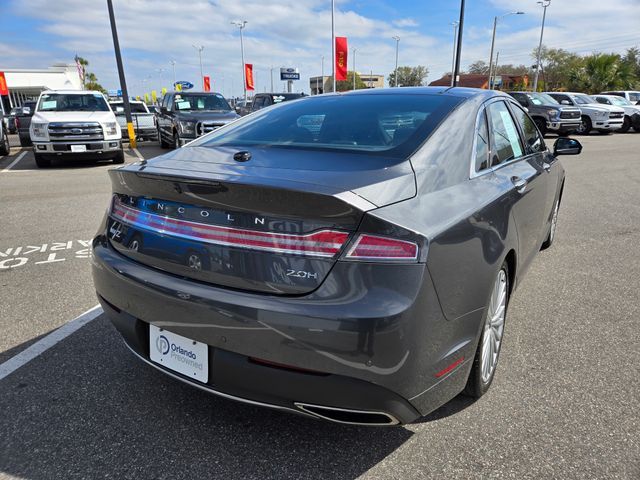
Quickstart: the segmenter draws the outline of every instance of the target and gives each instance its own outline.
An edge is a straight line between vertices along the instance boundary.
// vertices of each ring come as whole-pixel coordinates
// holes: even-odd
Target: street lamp
[[[453,27],[454,34],[453,37],[452,61],[451,79],[451,83],[450,86],[453,87],[454,85],[454,79],[453,72],[455,68],[456,49],[457,31],[459,23],[458,21],[455,21],[450,23]]]
[[[510,15],[521,15],[525,13],[521,11],[516,11],[514,12],[509,12],[499,16],[494,16],[493,29],[492,40],[491,45],[489,66],[488,79],[488,88],[493,90],[492,79],[493,57],[495,42],[496,31],[498,20]]]
[[[204,79],[203,75],[202,58],[202,52],[204,48],[204,46],[200,46],[192,45],[197,51],[198,49],[199,56],[200,70],[200,74],[202,89],[203,92],[204,90]]]
[[[395,63],[394,82],[394,86],[397,87],[398,85],[398,57],[399,45],[400,37],[398,36],[394,36],[392,37],[396,42],[396,50]]]
[[[173,74],[173,85],[175,89],[176,78],[175,69],[176,62],[175,60],[171,60],[170,62],[172,66]]]
[[[353,47],[353,90],[356,90],[356,72],[355,74],[356,68],[356,55],[357,49]]]
[[[232,21],[231,24],[239,28],[240,32],[241,48],[242,70],[243,86],[244,98],[245,106],[247,101],[246,76],[244,55],[243,36],[243,30],[248,22],[245,20],[239,20],[237,21]]]
[[[550,4],[552,0],[544,0],[536,2],[543,7],[543,13],[541,29],[539,44],[537,52],[537,57],[536,70],[534,80],[533,91],[536,92],[537,90],[538,80],[540,68],[541,56],[541,51],[546,14],[546,9]]]

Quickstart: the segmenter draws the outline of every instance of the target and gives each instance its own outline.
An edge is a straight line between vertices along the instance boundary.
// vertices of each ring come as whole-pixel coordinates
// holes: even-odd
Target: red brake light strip
[[[212,244],[268,251],[276,253],[286,253],[330,258],[338,253],[348,238],[349,233],[326,229],[304,235],[284,234],[258,231],[211,225],[163,216],[139,210],[123,204],[119,199],[115,197],[111,214],[113,218],[125,224],[142,229],[158,233]]]

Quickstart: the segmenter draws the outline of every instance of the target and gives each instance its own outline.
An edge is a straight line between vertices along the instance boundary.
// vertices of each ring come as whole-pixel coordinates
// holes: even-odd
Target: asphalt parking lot
[[[298,479],[337,478],[483,478],[640,479],[640,231],[640,134],[578,137],[585,147],[582,155],[561,157],[568,175],[554,247],[540,253],[511,302],[500,363],[491,391],[475,403],[461,396],[415,424],[391,428],[350,427],[315,421],[217,398],[177,382],[139,362],[129,353],[103,314],[0,380],[0,478],[287,478]],[[97,304],[90,274],[87,244],[95,231],[108,203],[110,187],[106,173],[112,164],[68,164],[45,170],[36,169],[31,151],[13,147],[10,155],[0,160],[0,366],[60,326]],[[156,144],[137,148],[141,156],[148,159],[163,152]],[[136,152],[128,150],[126,162],[138,161]]]

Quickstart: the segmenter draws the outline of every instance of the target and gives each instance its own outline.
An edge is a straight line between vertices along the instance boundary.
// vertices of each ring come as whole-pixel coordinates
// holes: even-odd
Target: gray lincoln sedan
[[[553,244],[566,174],[555,156],[580,153],[582,147],[575,139],[559,138],[550,150],[526,111],[509,96],[498,92],[459,88],[396,88],[323,95],[286,102],[238,120],[170,153],[110,171],[113,193],[110,207],[93,242],[93,276],[99,300],[132,352],[150,365],[175,378],[222,397],[341,423],[387,425],[411,422],[441,406],[462,391],[476,398],[486,393],[494,377],[505,330],[509,301],[538,251]]]

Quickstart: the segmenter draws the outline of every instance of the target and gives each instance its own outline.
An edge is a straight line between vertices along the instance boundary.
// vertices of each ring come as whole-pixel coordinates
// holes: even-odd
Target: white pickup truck
[[[122,148],[121,131],[114,114],[102,93],[97,91],[58,90],[42,92],[37,102],[35,112],[31,120],[30,135],[33,145],[34,155],[37,166],[41,168],[50,166],[53,159],[87,160],[92,159],[113,159],[114,163],[124,163],[124,153]]]
[[[563,105],[571,105],[577,107],[581,110],[581,124],[577,131],[580,134],[589,134],[592,129],[604,133],[610,133],[619,129],[623,126],[624,118],[624,111],[622,108],[608,105],[600,104],[593,98],[583,93],[565,92],[546,92],[558,102]]]
[[[131,100],[130,102],[132,121],[137,140],[158,140],[158,132],[154,113],[150,112],[147,106],[144,102]],[[122,100],[110,101],[111,107],[121,128],[123,140],[128,140],[128,134],[127,123],[124,110],[124,104]]]

